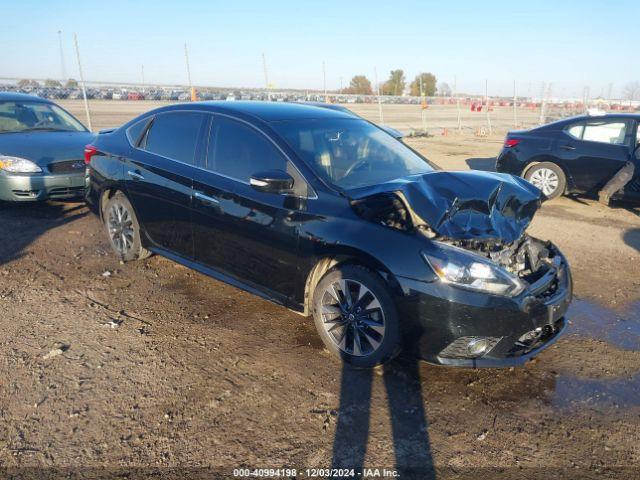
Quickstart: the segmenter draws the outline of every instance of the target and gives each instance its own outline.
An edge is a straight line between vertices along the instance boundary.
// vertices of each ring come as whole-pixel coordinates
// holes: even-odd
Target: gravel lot
[[[397,470],[403,478],[465,478],[494,474],[502,478],[636,478],[640,476],[640,263],[640,207],[618,203],[609,209],[585,198],[563,198],[544,205],[531,226],[531,234],[557,242],[573,266],[576,300],[569,314],[569,333],[524,368],[500,370],[449,369],[403,359],[384,369],[367,372],[345,369],[320,346],[312,321],[156,256],[138,263],[121,264],[110,252],[102,225],[82,204],[62,203],[0,207],[0,380],[0,475],[56,476],[69,473],[89,477],[130,473],[128,479],[153,473],[160,478],[183,477],[185,468],[206,478],[231,476],[234,468],[297,468],[301,479],[308,468],[350,464]],[[412,146],[446,169],[489,168],[500,147],[503,133],[487,138],[453,134],[407,140]],[[114,126],[153,106],[153,102],[93,102],[94,128]],[[413,117],[415,106],[384,106],[389,118]],[[83,119],[80,102],[62,103]],[[378,115],[368,105],[363,115]]]

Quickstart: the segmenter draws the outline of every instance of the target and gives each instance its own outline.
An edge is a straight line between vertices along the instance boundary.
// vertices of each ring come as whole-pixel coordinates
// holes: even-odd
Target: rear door
[[[558,156],[572,179],[576,189],[583,192],[594,192],[602,188],[613,175],[630,159],[633,122],[623,119],[600,119],[595,118],[580,121],[570,125],[565,129],[558,142],[557,148]]]
[[[124,169],[128,195],[151,246],[161,248],[188,258],[193,258],[193,236],[191,224],[191,210],[192,179],[206,116],[204,113],[185,111],[173,111],[157,114],[132,155],[126,162]]]
[[[196,260],[232,275],[242,281],[284,298],[293,296],[297,270],[297,238],[296,209],[301,207],[300,199],[296,197],[255,191],[249,184],[251,174],[261,171],[273,169],[286,170],[293,167],[278,148],[264,134],[248,123],[220,115],[214,115],[210,127],[205,170],[198,172],[194,178],[194,194],[193,217]]]

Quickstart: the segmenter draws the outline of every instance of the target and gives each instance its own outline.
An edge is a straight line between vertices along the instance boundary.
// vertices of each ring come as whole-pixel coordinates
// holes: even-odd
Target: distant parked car
[[[550,199],[566,193],[596,194],[628,161],[635,163],[635,176],[617,196],[640,201],[640,161],[637,157],[640,134],[638,127],[640,114],[607,114],[594,116],[586,115],[566,119],[524,131],[512,131],[508,133],[502,150],[497,159],[496,166],[497,171],[524,177],[541,190]]]
[[[95,135],[90,132],[72,115],[51,101],[30,95],[0,92],[0,201],[20,202],[53,199],[64,199],[83,196],[85,189],[85,166],[83,158],[84,146],[93,141]]]

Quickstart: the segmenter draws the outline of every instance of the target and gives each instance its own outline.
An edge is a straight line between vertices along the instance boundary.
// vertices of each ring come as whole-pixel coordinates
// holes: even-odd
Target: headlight
[[[33,162],[29,160],[17,157],[8,156],[4,156],[0,155],[0,170],[12,173],[35,173],[42,172],[42,170],[38,165]]]
[[[423,256],[435,272],[441,281],[458,287],[497,295],[514,296],[522,292],[524,286],[520,280],[489,260],[485,258],[462,249],[435,242],[436,248],[433,252],[422,252]]]

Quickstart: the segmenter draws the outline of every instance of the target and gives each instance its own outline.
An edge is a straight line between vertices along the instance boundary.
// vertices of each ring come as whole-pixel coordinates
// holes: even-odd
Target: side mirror
[[[269,170],[255,173],[250,178],[250,184],[255,190],[267,193],[288,193],[292,191],[294,183],[294,179],[287,172],[280,170]]]

